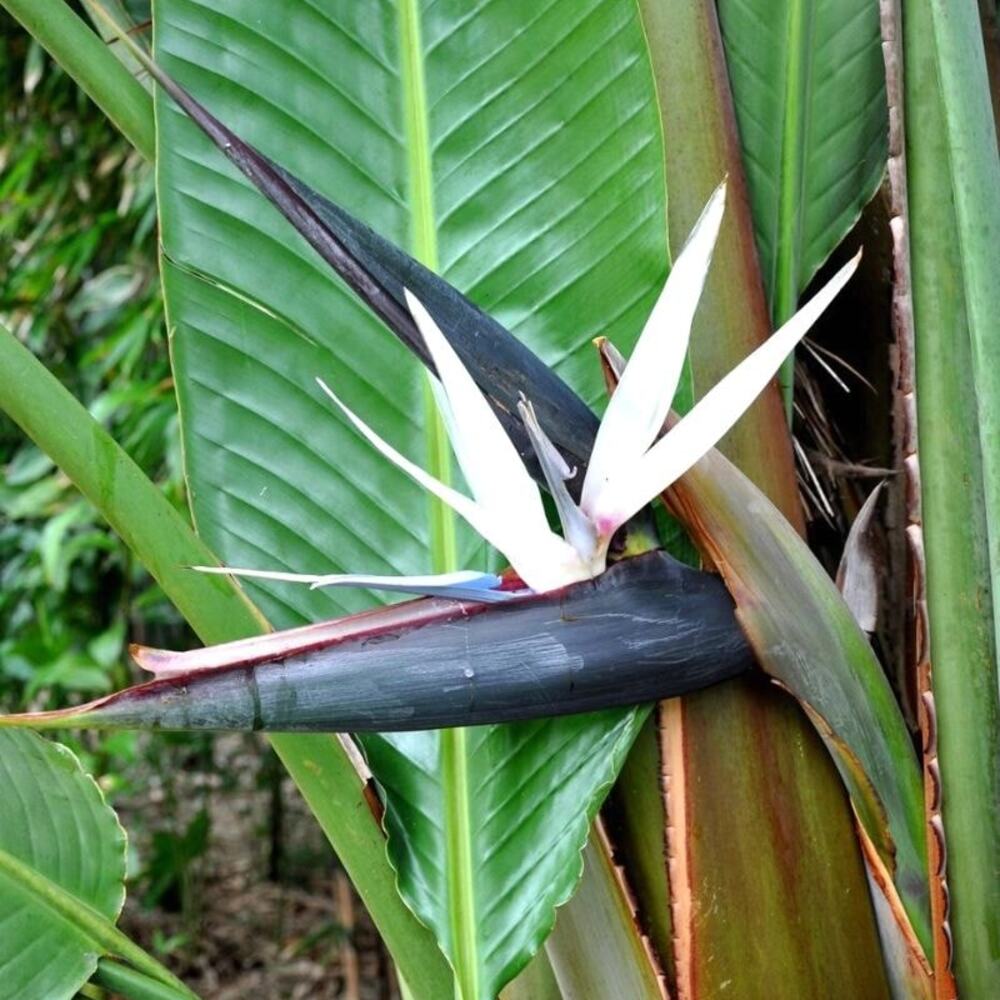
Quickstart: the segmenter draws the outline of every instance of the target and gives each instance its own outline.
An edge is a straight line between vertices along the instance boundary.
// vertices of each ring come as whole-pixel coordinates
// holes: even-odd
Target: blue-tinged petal
[[[520,596],[520,592],[498,590],[503,582],[498,575],[473,571],[458,571],[450,573],[414,576],[369,575],[361,574],[332,574],[317,578],[312,585],[313,589],[331,587],[355,587],[392,592],[486,602],[497,602]]]

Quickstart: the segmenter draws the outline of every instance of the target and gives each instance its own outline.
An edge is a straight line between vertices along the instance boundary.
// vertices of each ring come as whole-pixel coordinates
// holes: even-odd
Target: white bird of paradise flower
[[[484,396],[427,310],[407,289],[405,298],[437,369],[442,391],[436,394],[458,462],[472,493],[472,498],[441,482],[397,451],[340,400],[320,378],[316,381],[363,437],[404,472],[454,510],[506,558],[527,587],[539,593],[598,576],[605,570],[609,545],[616,530],[693,466],[735,423],[775,375],[783,361],[855,272],[861,252],[839,271],[804,307],[712,388],[667,434],[659,436],[681,377],[695,311],[705,283],[724,212],[725,181],[713,193],[670,272],[600,423],[577,505],[565,484],[575,474],[546,436],[526,399],[519,408],[553,498],[563,529],[562,537],[550,529],[539,489]],[[492,600],[512,595],[495,590],[500,578],[472,571],[419,577],[312,575],[219,567],[195,567],[202,571],[310,584],[314,587],[345,585]]]

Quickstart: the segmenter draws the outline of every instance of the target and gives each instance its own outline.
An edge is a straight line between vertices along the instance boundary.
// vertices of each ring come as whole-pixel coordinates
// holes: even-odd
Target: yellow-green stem
[[[804,121],[808,83],[808,47],[804,42],[809,30],[810,13],[805,0],[790,0],[786,24],[788,61],[785,74],[780,196],[773,293],[772,316],[775,328],[779,327],[795,313],[799,293],[799,257],[798,253],[800,208],[802,202]],[[794,382],[794,353],[785,360],[779,373],[779,381],[788,419],[791,420]]]
[[[472,875],[471,840],[466,735],[463,729],[442,730],[440,763],[444,800],[444,825],[449,908],[456,995],[461,1000],[477,1000],[479,991],[476,937],[476,909]],[[439,267],[434,209],[431,143],[418,0],[402,0],[400,7],[400,46],[404,117],[407,131],[409,204],[411,212],[411,247],[414,257],[433,270]],[[450,508],[435,497],[430,497],[431,559],[434,572],[447,572],[458,568],[455,517]],[[446,484],[451,480],[451,452],[443,420],[436,405],[433,388],[428,378],[423,393],[429,468],[433,475]]]

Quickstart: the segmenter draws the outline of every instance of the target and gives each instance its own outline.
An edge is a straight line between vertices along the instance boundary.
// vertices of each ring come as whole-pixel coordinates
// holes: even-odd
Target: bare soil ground
[[[141,787],[114,802],[129,833],[136,874],[122,922],[123,929],[160,958],[205,1000],[396,1000],[399,996],[390,962],[367,915],[317,825],[292,784],[269,758],[265,742],[254,737],[228,736],[194,746],[144,744],[144,757],[154,756],[157,765],[145,767]],[[208,838],[196,837],[195,858],[184,861],[184,833],[202,810],[208,814]],[[166,887],[155,906],[148,899],[159,873]],[[160,872],[149,870],[158,856]]]

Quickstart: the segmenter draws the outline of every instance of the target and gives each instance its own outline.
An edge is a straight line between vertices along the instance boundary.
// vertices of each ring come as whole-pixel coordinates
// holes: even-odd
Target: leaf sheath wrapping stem
[[[754,664],[751,652],[734,618],[732,601],[718,578],[689,569],[660,551],[618,563],[599,578],[551,593],[495,605],[424,601],[358,616],[350,634],[308,645],[309,630],[293,630],[287,652],[248,660],[245,645],[235,644],[231,665],[188,672],[135,687],[78,709],[0,719],[0,723],[43,726],[148,727],[175,730],[260,730],[276,732],[402,731],[497,723],[645,703],[691,691],[744,672]]]

